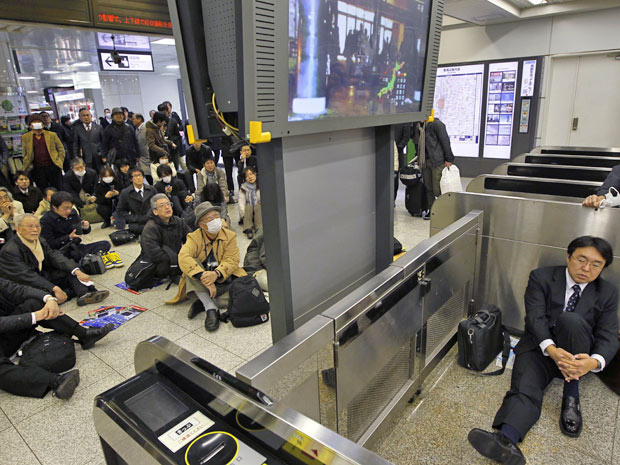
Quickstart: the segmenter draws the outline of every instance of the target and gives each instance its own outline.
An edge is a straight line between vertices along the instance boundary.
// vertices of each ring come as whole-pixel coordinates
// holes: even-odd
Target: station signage
[[[147,72],[154,72],[152,53],[143,53],[119,51],[118,54],[121,60],[117,64],[112,57],[112,52],[107,50],[98,50],[99,63],[101,71],[129,71],[134,72],[138,71]]]

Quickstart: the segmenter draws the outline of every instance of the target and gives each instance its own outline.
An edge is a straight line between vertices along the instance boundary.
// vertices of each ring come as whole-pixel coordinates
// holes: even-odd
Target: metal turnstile
[[[529,153],[518,155],[512,162],[516,163],[529,163],[555,165],[565,165],[591,167],[601,167],[612,168],[620,163],[620,156],[592,156],[570,155],[533,154]]]
[[[533,149],[531,153],[542,154],[562,154],[569,155],[592,156],[599,156],[620,157],[620,148],[583,147],[553,146],[540,146]]]
[[[135,367],[138,374],[95,398],[94,415],[95,427],[100,438],[107,465],[146,465],[157,464],[200,465],[323,465],[391,465],[387,461],[271,398],[162,337],[155,336],[137,346],[135,354]]]
[[[611,168],[601,167],[587,167],[564,165],[555,165],[507,162],[500,165],[494,169],[492,174],[497,175],[503,175],[540,178],[576,180],[580,181],[603,182],[611,171]]]
[[[600,182],[578,181],[559,179],[530,178],[515,176],[491,175],[480,175],[472,180],[467,187],[467,192],[514,196],[529,198],[574,202],[580,201],[588,196],[596,193],[601,184]]]

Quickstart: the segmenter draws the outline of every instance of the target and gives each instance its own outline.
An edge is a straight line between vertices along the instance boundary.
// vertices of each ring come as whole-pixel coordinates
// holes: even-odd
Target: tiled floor
[[[193,320],[187,320],[188,303],[167,306],[163,302],[175,294],[176,287],[161,286],[136,296],[114,286],[124,280],[125,269],[140,253],[139,243],[134,242],[116,248],[127,266],[92,277],[99,289],[108,289],[112,294],[104,303],[118,305],[137,304],[146,307],[148,311],[114,331],[89,351],[83,351],[77,346],[77,366],[80,370],[81,381],[73,398],[68,401],[61,401],[49,395],[42,399],[33,399],[14,396],[0,391],[0,465],[102,465],[103,458],[93,424],[92,413],[93,400],[95,396],[133,375],[133,354],[136,344],[152,335],[162,335],[202,357],[231,372],[271,345],[271,332],[269,324],[242,329],[224,325],[215,333],[207,333],[204,327],[204,314]],[[396,203],[395,218],[395,235],[407,249],[428,237],[429,222],[410,216],[404,208],[404,190],[400,189]],[[78,321],[87,317],[87,312],[97,306],[77,307],[74,300],[63,305],[64,312]],[[102,230],[95,224],[92,233],[85,238],[86,242],[105,239],[112,229]],[[241,233],[237,240],[243,257],[250,241]],[[238,217],[236,205],[230,205],[229,212],[235,230]]]
[[[480,456],[468,443],[467,436],[470,429],[476,427],[490,430],[493,418],[510,384],[511,371],[507,370],[502,376],[484,377],[460,367],[456,362],[456,348],[452,349],[426,381],[421,394],[413,404],[407,406],[385,437],[373,447],[378,454],[398,465],[423,464],[488,464],[495,463]],[[529,464],[570,465],[620,464],[620,398],[593,375],[589,375],[581,381],[581,402],[583,411],[584,427],[581,436],[576,439],[565,436],[560,432],[559,426],[562,392],[562,382],[556,379],[546,391],[541,417],[520,446]]]

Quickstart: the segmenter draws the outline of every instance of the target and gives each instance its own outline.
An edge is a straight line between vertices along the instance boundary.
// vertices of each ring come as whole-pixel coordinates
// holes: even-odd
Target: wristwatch
[[[216,268],[215,273],[216,273],[218,277],[219,278],[217,279],[222,278],[222,273],[218,270]]]

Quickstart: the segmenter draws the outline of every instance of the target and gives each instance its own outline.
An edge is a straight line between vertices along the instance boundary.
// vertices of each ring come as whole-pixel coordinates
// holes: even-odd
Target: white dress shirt
[[[568,301],[574,292],[572,288],[576,283],[572,278],[568,272],[568,269],[566,269],[566,287],[564,305],[564,309],[566,308]],[[548,346],[552,345],[556,345],[552,339],[544,339],[539,345],[544,355],[549,356],[546,350]],[[590,356],[600,362],[600,368],[591,371],[594,372],[598,372],[605,368],[606,363],[604,358],[598,354],[593,354]],[[585,283],[581,284],[578,284],[581,290],[580,293],[580,299],[582,295],[584,290],[589,283]]]

